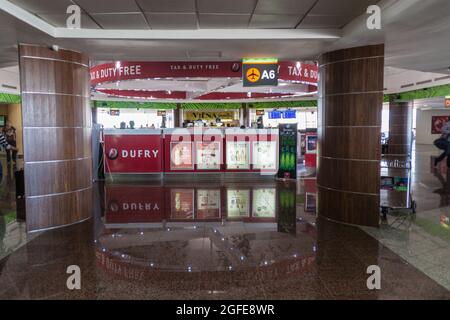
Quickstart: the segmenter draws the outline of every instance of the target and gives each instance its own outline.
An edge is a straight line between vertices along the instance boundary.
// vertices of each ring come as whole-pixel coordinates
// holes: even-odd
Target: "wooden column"
[[[319,85],[318,162],[318,215],[336,221],[352,224],[370,226],[378,226],[379,222],[380,187],[381,129],[381,116],[383,97],[384,54],[384,44],[340,50],[322,55],[319,63],[320,81]]]
[[[239,118],[240,126],[243,126],[248,127],[249,125],[249,110],[246,104],[244,103],[242,103],[240,108],[239,111]]]
[[[400,102],[390,101],[389,106],[389,131],[388,154],[393,155],[406,156],[410,154],[411,143],[412,137],[412,110],[413,106],[412,102]]]
[[[80,53],[64,50],[54,51],[46,47],[30,45],[20,45],[19,49],[22,102],[24,149],[26,219],[28,232],[67,225],[85,220],[92,216],[92,174],[91,135],[92,117],[90,105],[89,64],[88,58]]]
[[[182,127],[182,113],[181,104],[177,104],[175,109],[173,111],[174,119],[173,117],[174,128]]]

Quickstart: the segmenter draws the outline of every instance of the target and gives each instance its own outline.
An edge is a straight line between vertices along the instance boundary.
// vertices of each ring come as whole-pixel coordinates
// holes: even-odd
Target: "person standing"
[[[8,143],[4,133],[2,131],[0,134],[0,147],[2,147],[7,151],[12,149],[13,150],[17,151],[16,147],[12,146],[9,144]],[[0,163],[0,182],[1,182],[3,175],[3,168],[1,162]]]
[[[442,134],[440,139],[445,139],[447,143],[446,147],[441,155],[435,159],[434,166],[436,167],[440,161],[441,162],[446,156],[447,158],[447,167],[450,168],[450,115],[447,122],[443,125],[442,129]]]
[[[10,164],[12,159],[15,165],[17,161],[17,151],[16,146],[17,148],[16,135],[16,128],[12,125],[10,121],[7,121],[5,126],[3,129],[3,134],[5,138],[7,143],[14,148],[8,148],[6,149],[7,159],[7,163]]]

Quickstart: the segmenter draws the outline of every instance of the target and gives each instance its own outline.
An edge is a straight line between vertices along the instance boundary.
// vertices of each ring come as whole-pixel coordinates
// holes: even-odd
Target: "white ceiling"
[[[34,14],[56,27],[65,27],[66,7],[72,4],[76,4],[80,6],[83,12],[82,28],[122,29],[205,29],[228,28],[232,29],[241,28],[340,28],[360,14],[364,12],[368,5],[373,4],[375,0],[339,0],[339,5],[333,0],[186,0],[57,0],[9,0],[9,1]]]
[[[382,31],[371,31],[366,28],[365,7],[378,1],[353,0],[138,0],[0,0],[0,9],[9,10],[0,12],[0,67],[17,65],[17,42],[48,45],[57,44],[63,47],[84,52],[94,61],[117,60],[152,60],[159,61],[182,60],[239,60],[244,57],[275,57],[285,60],[314,60],[322,53],[336,49],[378,43],[386,43],[386,66],[399,69],[415,70],[440,74],[450,74],[450,20],[446,13],[450,11],[450,0],[383,0],[378,3],[382,8]],[[66,5],[77,2],[83,9],[82,30],[70,32],[66,29],[56,27],[64,26]],[[29,16],[26,20],[23,13],[12,14],[5,4],[16,4],[30,12],[32,16],[51,23],[48,27],[36,22],[31,27]],[[417,85],[423,75],[415,74],[391,75],[392,80],[396,77]],[[48,31],[52,28],[58,31],[58,36],[53,36]],[[305,36],[312,30],[312,36]],[[407,77],[417,77],[411,80]]]

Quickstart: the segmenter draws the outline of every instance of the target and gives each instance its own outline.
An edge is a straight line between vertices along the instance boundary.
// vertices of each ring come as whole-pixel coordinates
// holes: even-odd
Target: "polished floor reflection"
[[[431,146],[419,145],[414,149],[413,156],[412,192],[418,208],[417,212],[414,216],[407,210],[394,210],[380,228],[361,228],[403,259],[409,264],[419,270],[445,288],[450,291],[450,178],[450,172],[441,167],[436,169],[431,168],[431,156],[439,154],[439,150]]]
[[[0,299],[260,299],[450,299],[450,292],[409,264],[360,228],[336,224],[315,218],[315,180],[309,179],[297,183],[267,182],[192,182],[157,184],[131,183],[107,183],[96,188],[97,207],[94,219],[66,228],[47,231],[14,252],[0,262]],[[379,265],[382,271],[381,290],[368,290],[366,283],[368,275],[366,271],[369,265]],[[81,290],[67,290],[66,283],[68,275],[66,271],[69,265],[79,265],[82,275]]]

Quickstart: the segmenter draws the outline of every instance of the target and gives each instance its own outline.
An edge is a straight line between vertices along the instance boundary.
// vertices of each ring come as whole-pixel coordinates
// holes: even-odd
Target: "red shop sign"
[[[312,84],[317,84],[318,80],[318,69],[317,65],[304,63],[297,61],[279,61],[279,79],[290,81],[295,81],[307,83]]]
[[[158,173],[162,172],[162,139],[160,134],[155,135],[141,134],[109,134],[105,132],[105,173]]]
[[[234,61],[208,62],[150,62],[128,61],[122,61],[117,63],[108,63],[95,66],[90,69],[91,85],[95,86],[100,83],[121,81],[123,80],[169,78],[194,78],[198,77],[213,78],[224,78],[228,77],[235,78],[242,78],[242,63]],[[317,84],[318,76],[318,67],[314,64],[295,61],[279,61],[279,79],[287,81],[295,81],[313,84]]]
[[[241,62],[140,62],[124,61],[119,63],[110,63],[98,65],[90,69],[91,85],[96,85],[105,82],[112,82],[122,80],[142,79],[151,78],[178,78],[201,77],[213,78],[216,77],[241,77]]]

